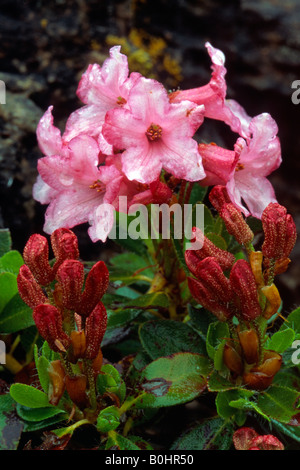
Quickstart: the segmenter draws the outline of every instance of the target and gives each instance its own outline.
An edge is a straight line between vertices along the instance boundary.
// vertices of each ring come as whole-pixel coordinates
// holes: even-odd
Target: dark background
[[[35,131],[38,121],[49,105],[54,105],[55,124],[62,129],[69,114],[80,105],[75,93],[81,75],[90,63],[103,62],[111,45],[108,35],[120,36],[132,49],[131,65],[135,63],[134,52],[139,48],[128,39],[133,30],[143,43],[145,52],[155,37],[165,40],[166,47],[161,55],[153,58],[153,76],[161,80],[167,88],[186,88],[203,85],[210,80],[210,61],[204,45],[207,40],[226,54],[228,96],[240,102],[251,116],[268,111],[278,123],[284,163],[270,178],[275,188],[279,204],[284,204],[300,226],[300,190],[299,186],[300,150],[300,105],[294,105],[291,100],[293,80],[300,80],[300,0],[171,0],[52,0],[44,1],[0,0],[0,79],[6,83],[7,90],[6,105],[0,105],[0,227],[10,227],[15,249],[22,251],[29,236],[36,231],[42,234],[44,207],[32,200],[32,187],[37,175],[36,164],[41,155],[36,143]],[[300,303],[300,244],[298,243],[292,254],[293,262],[286,273],[279,277],[277,283],[283,298],[285,314]],[[231,146],[236,138],[222,123],[210,122],[202,130],[209,140]],[[74,230],[80,236],[81,254],[86,259],[109,253],[100,242],[93,245],[86,233],[86,227],[79,227]],[[167,53],[176,64],[166,69],[163,60]],[[148,65],[142,62],[141,67]]]

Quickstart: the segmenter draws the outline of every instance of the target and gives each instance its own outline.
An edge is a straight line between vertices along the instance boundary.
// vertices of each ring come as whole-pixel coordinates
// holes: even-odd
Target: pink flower
[[[114,109],[107,112],[103,129],[104,138],[117,149],[124,150],[122,154],[122,169],[129,180],[135,180],[141,183],[151,183],[159,178],[162,168],[179,178],[194,181],[202,179],[205,175],[196,142],[192,137],[203,121],[203,107],[187,101],[174,104],[170,104],[167,92],[159,82],[141,77],[132,88],[127,100],[127,108]]]
[[[105,241],[114,221],[113,208],[108,205],[117,197],[122,176],[114,165],[106,166],[99,166],[98,156],[99,150],[97,143],[93,138],[86,135],[81,135],[74,138],[67,144],[62,144],[60,154],[49,155],[39,160],[38,169],[40,176],[33,189],[34,198],[42,203],[50,203],[46,211],[44,231],[49,234],[59,227],[71,228],[84,222],[90,222],[89,235],[93,241],[101,240]],[[104,203],[109,210],[106,215],[105,223],[97,217],[99,209]],[[59,150],[59,139],[57,135],[56,145],[55,150]]]
[[[269,203],[276,202],[275,192],[272,185],[266,177],[279,167],[281,163],[281,151],[280,142],[277,136],[278,129],[276,123],[268,113],[263,113],[253,118],[249,125],[249,130],[251,137],[245,140],[240,137],[237,142],[241,147],[239,158],[226,186],[230,198],[235,205],[247,216],[251,214],[255,217],[261,218],[262,213]],[[247,207],[243,204],[243,200],[246,203]]]
[[[140,77],[140,73],[129,73],[127,57],[120,53],[121,46],[115,46],[110,49],[110,58],[106,59],[102,66],[98,64],[91,64],[83,75],[80,82],[77,90],[77,94],[81,101],[86,105],[71,114],[66,124],[66,129],[64,135],[64,140],[69,140],[79,134],[84,133],[97,138],[100,135],[106,112],[110,109],[122,107],[127,101],[129,92],[136,80]]]
[[[223,121],[230,126],[233,131],[238,133],[245,138],[248,135],[243,121],[247,120],[247,115],[241,106],[233,100],[226,100],[227,87],[225,77],[227,71],[225,67],[225,57],[222,51],[213,47],[208,41],[205,45],[212,61],[212,74],[211,79],[208,84],[200,87],[186,90],[172,92],[169,100],[173,103],[177,103],[183,100],[189,100],[199,105],[205,105],[204,115],[209,118]]]

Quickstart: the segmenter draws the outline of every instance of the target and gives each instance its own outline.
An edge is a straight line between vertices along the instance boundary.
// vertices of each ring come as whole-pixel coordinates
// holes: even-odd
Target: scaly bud
[[[230,273],[230,282],[235,295],[234,297],[236,305],[242,317],[245,321],[251,321],[261,315],[261,308],[259,302],[255,278],[249,264],[246,260],[240,259],[234,265]]]
[[[216,259],[212,257],[208,257],[199,262],[194,272],[197,279],[188,278],[188,285],[191,293],[196,300],[205,308],[212,312],[221,322],[232,317],[233,313],[229,305],[232,297],[232,293],[229,280],[226,277]]]
[[[70,259],[77,260],[79,257],[78,241],[76,236],[71,230],[64,228],[60,228],[51,233],[51,244],[56,261],[53,267],[55,273],[64,260]]]
[[[109,281],[109,273],[107,267],[103,261],[99,261],[93,266],[88,274],[85,283],[85,287],[81,299],[80,306],[78,306],[77,313],[83,316],[87,316],[91,313],[106,291],[108,287]]]
[[[228,233],[234,236],[238,243],[245,246],[252,242],[254,235],[252,231],[244,219],[242,214],[232,203],[228,203],[223,205],[219,213],[225,224]]]
[[[262,217],[262,222],[265,238],[262,248],[263,255],[269,259],[274,259],[278,260],[282,258],[288,258],[295,244],[297,235],[295,224],[290,214],[287,214],[286,208],[276,203],[270,203],[263,212]]]
[[[68,335],[63,331],[62,324],[62,319],[60,311],[54,306],[49,304],[41,304],[36,307],[33,312],[33,318],[38,330],[40,334],[48,343],[51,349],[57,352],[66,350],[70,345],[70,339]]]
[[[65,308],[76,311],[81,302],[82,291],[84,280],[84,268],[83,264],[79,261],[75,260],[65,260],[59,267],[57,271],[56,278],[61,288],[61,296],[62,304]]]
[[[209,194],[209,199],[214,208],[215,208],[219,213],[224,204],[231,203],[227,190],[225,186],[217,185],[212,188],[212,189]]]
[[[193,232],[195,235],[194,241],[201,243],[200,236],[203,237],[203,244],[201,249],[197,250],[186,250],[185,255],[185,259],[188,267],[190,271],[194,274],[196,268],[198,263],[208,257],[214,257],[217,261],[223,270],[227,270],[231,268],[235,260],[234,255],[218,247],[211,241],[205,236],[204,237],[202,233],[199,229],[193,228]]]
[[[85,357],[86,345],[86,340],[84,331],[80,331],[72,331],[70,335],[71,339],[71,346],[68,357],[71,362],[76,363],[79,358],[83,358]]]
[[[239,376],[243,373],[243,365],[242,360],[240,356],[236,350],[231,344],[227,343],[226,343],[224,348],[223,355],[223,359],[224,363],[228,368],[229,370]]]
[[[277,288],[274,284],[269,285],[271,286],[266,286],[261,289],[261,291],[265,296],[267,299],[266,305],[264,309],[263,314],[264,318],[268,319],[272,317],[273,315],[277,313],[281,305],[281,298],[279,292]]]
[[[86,359],[95,359],[99,352],[102,340],[106,330],[107,322],[107,315],[106,310],[103,304],[100,301],[86,320],[85,328],[86,342],[86,351],[85,355]]]
[[[48,393],[49,403],[55,406],[57,406],[59,402],[62,397],[65,390],[65,372],[60,360],[51,361],[48,371],[49,376],[50,380]]]
[[[87,377],[81,374],[71,377],[67,375],[65,378],[66,389],[71,399],[80,409],[84,409],[88,406],[89,402],[86,392],[87,384]]]
[[[263,390],[270,386],[276,373],[279,371],[282,363],[282,358],[276,351],[265,350],[264,353],[263,363],[259,366],[253,368],[248,372],[244,374],[243,379],[245,385],[250,388],[256,390]]]
[[[23,257],[26,265],[28,266],[37,282],[44,286],[49,284],[54,278],[54,274],[52,269],[49,263],[49,250],[48,243],[47,239],[43,236],[38,234],[32,234],[25,246],[23,253]]]
[[[255,330],[250,329],[248,330],[238,331],[239,340],[243,353],[245,359],[248,364],[257,364],[259,357],[259,341],[258,336]]]
[[[20,269],[17,277],[17,281],[19,293],[22,299],[29,307],[33,309],[40,304],[47,303],[48,300],[44,293],[42,289],[35,279],[32,273],[27,265],[23,265]]]

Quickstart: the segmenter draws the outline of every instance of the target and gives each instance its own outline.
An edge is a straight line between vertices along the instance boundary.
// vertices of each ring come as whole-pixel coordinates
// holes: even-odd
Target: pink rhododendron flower
[[[49,155],[39,160],[38,167],[40,177],[35,186],[33,192],[35,199],[43,203],[50,203],[46,211],[44,231],[49,234],[59,227],[71,228],[82,223],[89,222],[92,226],[89,230],[89,235],[93,241],[101,240],[105,241],[114,221],[113,207],[107,214],[106,223],[97,224],[97,212],[102,204],[110,204],[116,197],[118,193],[122,176],[114,165],[98,167],[99,163],[98,159],[99,149],[97,143],[93,138],[86,135],[81,135],[74,138],[67,144],[63,144],[61,154]],[[47,192],[47,198],[44,197]]]
[[[102,66],[98,64],[91,64],[83,75],[80,82],[77,90],[77,94],[81,101],[86,105],[71,114],[66,124],[66,129],[64,135],[64,140],[69,140],[80,133],[84,133],[96,137],[100,135],[106,112],[110,109],[121,107],[127,102],[129,92],[136,80],[140,77],[139,73],[134,72],[129,75],[128,62],[126,56],[120,53],[121,46],[115,46],[110,49],[110,57],[106,59]],[[105,144],[101,136],[101,142]]]
[[[196,142],[192,137],[203,121],[203,107],[187,101],[174,104],[170,103],[165,89],[158,81],[141,77],[133,87],[129,95],[127,104],[128,108],[114,109],[107,112],[103,129],[104,138],[117,149],[124,150],[122,154],[122,168],[128,179],[148,184],[158,179],[163,168],[178,178],[182,178],[191,181],[201,180],[205,175]]]
[[[187,90],[182,90],[171,93],[170,98],[170,102],[177,103],[183,100],[189,100],[199,105],[205,105],[205,110],[204,115],[209,118],[223,121],[230,126],[233,131],[238,133],[244,137],[248,137],[247,128],[244,124],[244,121],[247,120],[247,115],[241,106],[235,100],[226,100],[227,87],[225,77],[227,71],[225,67],[225,57],[222,51],[213,47],[208,41],[205,45],[212,61],[212,75],[209,83],[200,87]]]

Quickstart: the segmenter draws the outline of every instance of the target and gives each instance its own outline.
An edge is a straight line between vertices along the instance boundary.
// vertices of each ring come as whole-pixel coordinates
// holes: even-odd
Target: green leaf
[[[216,351],[217,349],[223,341],[225,339],[229,337],[230,337],[229,328],[227,324],[228,323],[220,322],[214,322],[209,325],[209,327],[207,335],[207,341],[206,345],[207,349],[207,352],[210,358],[213,360],[215,359]]]
[[[190,327],[186,324],[177,321],[169,320],[153,320],[140,325],[139,334],[142,345],[145,350],[153,360],[161,357],[170,355],[179,352],[190,352],[202,354],[206,354],[206,348],[205,343],[199,335]]]
[[[114,430],[119,426],[120,422],[120,418],[118,408],[115,406],[110,406],[100,411],[99,415],[98,415],[96,427],[97,427],[98,431],[103,432],[108,432]]]
[[[226,250],[227,248],[227,244],[225,240],[222,236],[217,234],[213,232],[206,232],[205,234],[206,236],[214,245],[223,250]]]
[[[275,351],[279,353],[282,353],[291,346],[294,340],[295,336],[295,332],[292,328],[287,328],[287,329],[276,332],[268,339],[265,345],[265,348],[271,350]]]
[[[13,333],[24,329],[34,325],[32,314],[32,310],[26,305],[18,294],[15,294],[5,306],[2,311],[0,315],[0,332],[7,334]]]
[[[10,233],[9,229],[5,228],[6,229],[0,229],[0,255],[1,257],[6,253],[11,250],[12,246],[12,242]]]
[[[143,312],[143,310],[131,308],[125,308],[127,309],[123,309],[113,310],[107,309],[107,329],[113,329],[118,328],[122,326],[124,326],[130,323],[136,318]]]
[[[48,406],[49,407],[35,408],[29,408],[21,405],[17,405],[17,412],[19,417],[25,421],[32,422],[38,422],[43,421],[61,414],[64,415],[60,417],[61,420],[65,419],[69,416],[65,411],[60,409],[56,407],[52,407]]]
[[[21,255],[18,251],[14,250],[12,250],[5,254],[0,258],[0,272],[9,272],[16,275],[17,276],[19,272],[20,268],[24,263],[24,261]]]
[[[281,432],[283,433],[290,438],[298,442],[300,442],[300,427],[298,426],[292,426],[280,423],[281,422],[272,419],[271,421],[272,423],[275,427],[277,429]]]
[[[208,387],[209,391],[214,392],[224,391],[231,390],[237,388],[237,386],[236,386],[230,382],[216,371],[213,371],[213,372],[209,378],[208,383]]]
[[[171,447],[171,450],[229,450],[232,446],[232,438],[234,430],[233,424],[218,417],[209,419],[187,431],[174,442]]]
[[[138,281],[149,282],[154,276],[153,268],[149,268],[149,262],[145,258],[134,253],[123,253],[116,256],[111,260],[111,266],[109,267],[110,277],[110,281],[120,281],[124,284],[129,285]]]
[[[36,408],[51,407],[54,405],[49,404],[48,397],[45,393],[29,385],[20,383],[16,383],[11,385],[10,390],[10,394],[13,399],[19,404],[26,407],[31,408]]]
[[[208,189],[207,187],[203,187],[198,183],[194,183],[191,192],[190,197],[188,203],[192,205],[199,203],[200,203],[203,201]]]
[[[23,425],[22,421],[18,419],[16,412],[16,405],[12,397],[8,394],[0,395],[0,450],[16,450],[18,446],[19,442],[23,429]]]
[[[127,307],[141,307],[145,308],[154,307],[161,307],[166,308],[169,306],[169,302],[168,298],[166,294],[162,292],[152,292],[154,293],[145,294],[132,300],[132,301],[127,304]]]
[[[141,375],[142,381],[141,388],[146,392],[143,396],[139,404],[139,408],[148,407],[156,407],[171,406],[191,401],[202,393],[206,387],[206,377],[208,372],[209,366],[207,358],[195,353],[182,352],[174,354],[170,356],[157,359],[145,367],[142,371]]]
[[[229,391],[219,392],[216,398],[216,404],[218,415],[223,419],[227,420],[231,418],[236,419],[237,415],[240,419],[241,411],[235,407],[231,406],[230,403],[236,401],[241,398],[241,390],[227,390]],[[242,411],[243,415],[246,415],[243,413]]]
[[[140,447],[139,447],[130,440],[113,431],[111,431],[105,447],[105,451],[110,449],[115,450],[141,450]],[[109,458],[108,456],[106,459]]]
[[[4,308],[7,304],[18,292],[17,282],[16,277],[14,274],[6,272],[2,272],[1,274],[0,272],[0,312],[2,312]],[[1,316],[3,315],[0,315],[0,323],[1,321]],[[0,331],[2,332],[1,328],[0,326]]]
[[[271,418],[283,423],[288,423],[296,412],[296,408],[295,407],[300,396],[300,392],[286,387],[280,386],[274,384],[267,389],[263,392],[259,394],[257,402],[258,407],[260,408],[262,412]]]
[[[138,436],[128,436],[128,439],[132,442],[142,450],[153,450],[153,447],[146,441],[140,437]]]
[[[205,342],[206,342],[207,333],[209,328],[209,325],[213,322],[215,322],[216,318],[214,315],[205,309],[201,307],[202,308],[197,308],[190,305],[188,307],[188,311],[190,319],[189,323],[190,323],[193,328],[195,329]]]
[[[38,356],[38,350],[37,345],[35,345],[34,350],[35,361],[36,367],[38,374],[39,380],[42,387],[45,392],[48,393],[49,385],[50,381],[49,374],[48,370],[50,366],[50,362],[48,360],[45,356]]]

